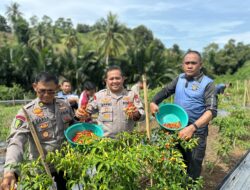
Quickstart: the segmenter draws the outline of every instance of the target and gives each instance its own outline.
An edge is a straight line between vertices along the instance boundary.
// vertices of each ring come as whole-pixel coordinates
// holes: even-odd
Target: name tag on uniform
[[[108,112],[112,112],[112,107],[101,107],[100,111],[101,113]]]
[[[104,120],[105,118],[106,120],[111,118],[111,115],[108,113],[104,113],[103,116]]]
[[[44,123],[49,121],[49,118],[48,117],[44,117],[42,118],[38,118],[34,119],[33,124],[36,125],[40,123]]]

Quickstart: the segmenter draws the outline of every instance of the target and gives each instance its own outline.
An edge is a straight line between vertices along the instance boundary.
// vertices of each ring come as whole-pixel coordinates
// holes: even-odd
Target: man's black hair
[[[106,70],[105,75],[105,80],[107,77],[107,73],[114,70],[119,70],[120,71],[122,76],[124,76],[122,71],[120,67],[116,65],[113,65],[111,66]]]
[[[197,54],[200,60],[200,62],[202,62],[202,58],[200,53],[198,51],[194,50],[188,50],[184,55],[184,59],[186,55],[192,53],[196,54],[196,56]]]
[[[71,85],[71,83],[68,79],[64,79],[61,83],[62,86],[64,83],[70,83]]]
[[[35,83],[42,82],[48,82],[53,81],[57,86],[59,83],[58,78],[54,75],[50,73],[46,72],[42,72],[40,73],[35,77],[35,81],[34,81]]]
[[[84,90],[92,90],[96,89],[96,85],[93,83],[89,81],[86,81],[84,84]]]

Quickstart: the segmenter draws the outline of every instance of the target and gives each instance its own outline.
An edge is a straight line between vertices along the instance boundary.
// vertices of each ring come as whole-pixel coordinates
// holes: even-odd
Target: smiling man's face
[[[113,70],[112,70],[107,73],[106,83],[108,88],[109,88],[111,92],[116,93],[118,93],[122,91],[124,82],[124,77],[122,75],[121,71],[117,69]]]

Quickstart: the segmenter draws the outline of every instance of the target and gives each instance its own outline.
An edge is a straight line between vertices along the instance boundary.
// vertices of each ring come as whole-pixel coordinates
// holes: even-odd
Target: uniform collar
[[[44,102],[41,102],[40,98],[37,97],[35,100],[35,104],[39,106],[40,107],[46,107],[46,104],[42,103]],[[49,105],[53,105],[55,102],[58,103],[58,101],[55,97],[54,100],[52,104]]]
[[[199,72],[201,73],[196,76],[191,78],[187,78],[185,74],[184,73],[181,77],[186,79],[188,81],[192,81],[192,80],[196,81],[200,83],[201,82],[204,75],[204,73],[203,72]]]
[[[126,90],[124,87],[120,93],[113,93],[110,91],[111,90],[107,88],[106,94],[112,97],[117,99],[118,98],[122,96],[126,95],[127,90]]]

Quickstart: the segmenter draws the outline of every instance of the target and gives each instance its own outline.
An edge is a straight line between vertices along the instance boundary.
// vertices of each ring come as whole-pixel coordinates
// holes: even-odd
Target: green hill
[[[235,74],[231,75],[223,75],[217,76],[215,80],[217,83],[224,82],[226,83],[238,80],[249,80],[250,78],[250,61],[247,61]]]

